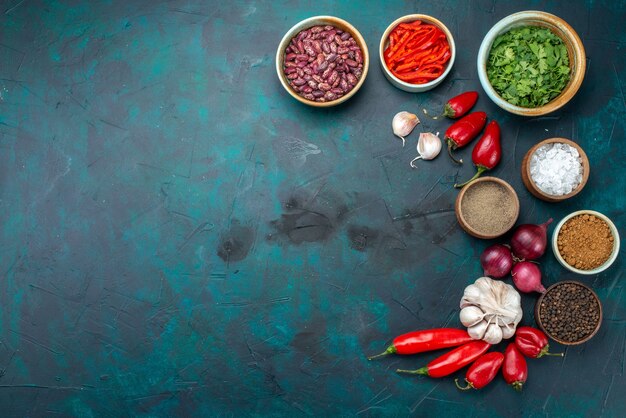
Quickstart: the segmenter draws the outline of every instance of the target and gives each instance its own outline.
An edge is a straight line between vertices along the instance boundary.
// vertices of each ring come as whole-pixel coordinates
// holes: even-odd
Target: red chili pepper
[[[473,140],[480,132],[484,128],[487,118],[486,112],[478,111],[480,112],[473,112],[459,120],[450,126],[445,133],[445,137],[448,147],[448,152],[453,161],[461,165],[462,161],[456,160],[452,155],[452,150],[463,147]]]
[[[563,356],[563,353],[549,353],[549,345],[547,336],[540,330],[532,327],[521,327],[516,330],[515,344],[521,353],[530,358],[539,358],[545,355],[559,356]]]
[[[446,376],[459,370],[479,357],[489,349],[490,344],[483,341],[473,341],[455,349],[433,360],[426,366],[416,370],[405,370],[401,369],[395,370],[399,373],[426,375],[437,378]]]
[[[474,91],[468,91],[460,94],[452,98],[444,105],[444,109],[442,114],[437,116],[432,117],[432,119],[438,119],[443,116],[454,119],[460,118],[470,111],[472,107],[476,104],[478,97],[478,92]],[[425,108],[423,110],[424,114],[429,115]]]
[[[473,341],[466,330],[447,328],[441,328],[439,329],[433,329],[410,332],[399,336],[394,339],[392,344],[383,353],[367,358],[370,360],[386,356],[390,354],[397,354],[404,355],[415,354],[423,352],[458,346]]]
[[[491,121],[487,126],[483,135],[474,147],[472,154],[472,160],[477,169],[476,174],[469,180],[463,183],[453,185],[457,188],[460,188],[476,179],[483,173],[494,168],[500,161],[502,153],[500,139],[500,127],[496,121]]]
[[[467,383],[467,387],[461,387],[458,383],[458,379],[455,379],[456,386],[461,390],[467,390],[471,388],[476,389],[480,389],[488,385],[496,376],[504,360],[504,355],[499,352],[491,352],[481,356],[471,365],[466,374],[465,380]]]
[[[504,360],[502,368],[503,375],[506,383],[511,385],[516,391],[521,391],[524,383],[526,382],[528,374],[527,364],[526,360],[514,343],[510,343],[507,347],[504,354]]]

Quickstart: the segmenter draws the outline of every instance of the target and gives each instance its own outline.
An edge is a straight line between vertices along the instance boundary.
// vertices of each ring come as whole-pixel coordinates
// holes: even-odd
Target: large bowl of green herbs
[[[555,111],[569,102],[580,88],[585,74],[586,58],[582,42],[572,27],[559,17],[542,11],[524,11],[507,16],[492,27],[483,40],[478,53],[477,63],[479,79],[483,88],[492,101],[508,112],[525,116],[541,116]]]

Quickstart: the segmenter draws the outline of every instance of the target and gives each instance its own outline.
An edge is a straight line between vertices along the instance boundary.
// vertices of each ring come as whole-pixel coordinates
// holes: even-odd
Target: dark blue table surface
[[[520,223],[537,223],[585,208],[605,213],[625,232],[625,32],[626,4],[622,1],[503,1],[387,2],[291,1],[287,2],[6,0],[0,3],[0,411],[2,416],[541,416],[623,416],[626,406],[626,309],[622,257],[603,274],[582,278],[566,272],[548,251],[541,261],[545,285],[576,278],[596,289],[605,309],[599,335],[581,347],[552,346],[566,356],[529,361],[529,379],[522,393],[516,393],[500,379],[480,392],[458,392],[451,378],[436,380],[395,375],[395,368],[419,368],[438,354],[367,362],[365,355],[381,351],[395,335],[411,330],[443,326],[459,327],[458,304],[464,287],[482,274],[477,257],[488,244],[462,232],[454,216],[455,180],[471,176],[472,165],[453,166],[445,155],[410,170],[417,134],[410,135],[406,149],[391,133],[391,117],[400,110],[439,109],[448,98],[472,88],[482,93],[477,106],[502,125],[504,158],[492,174],[510,182],[520,195]],[[475,60],[481,40],[492,25],[510,13],[530,9],[549,11],[567,20],[581,36],[587,52],[587,73],[580,92],[564,109],[545,117],[526,119],[505,113],[488,100],[478,83]],[[322,14],[341,16],[356,26],[367,41],[372,61],[366,83],[354,98],[338,108],[314,109],[297,103],[280,87],[273,64],[278,41],[291,26],[307,17]],[[377,49],[380,36],[392,20],[408,13],[426,13],[441,19],[454,34],[458,50],[455,67],[442,85],[427,94],[409,94],[390,86],[380,71]],[[523,186],[519,172],[523,154],[539,140],[556,136],[571,138],[585,149],[591,162],[591,176],[583,192],[565,203],[552,204],[537,200]],[[532,325],[535,295],[523,295],[524,325]],[[444,131],[449,123],[423,119],[418,131]],[[470,149],[459,152],[469,162]]]

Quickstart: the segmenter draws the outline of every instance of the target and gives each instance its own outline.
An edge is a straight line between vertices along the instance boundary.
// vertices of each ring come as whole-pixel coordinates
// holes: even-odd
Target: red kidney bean
[[[327,82],[330,84],[332,84],[339,79],[339,75],[337,71],[333,71],[328,78]]]
[[[331,63],[327,66],[329,67],[323,72],[322,77],[323,79],[327,79],[330,75],[336,66],[336,64],[335,63]]]
[[[331,89],[331,85],[325,82],[318,84],[318,88],[323,91],[327,91]]]
[[[350,34],[330,25],[316,26],[300,31],[291,41],[285,51],[284,70],[288,82],[297,93],[306,99],[324,102],[335,100],[346,94],[358,83],[358,79],[362,76],[363,55],[355,40]]]
[[[358,62],[356,63],[362,64],[363,61],[361,52],[359,51],[361,50],[357,50],[356,52],[355,50],[355,60]]]

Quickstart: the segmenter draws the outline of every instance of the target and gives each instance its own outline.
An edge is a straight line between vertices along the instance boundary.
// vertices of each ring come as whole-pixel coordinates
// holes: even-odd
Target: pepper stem
[[[448,153],[450,157],[454,162],[458,164],[462,164],[463,163],[463,159],[457,160],[452,154],[453,141],[451,139],[447,139],[448,148],[447,146]]]
[[[455,384],[457,388],[463,391],[470,390],[468,389],[474,388],[471,382],[469,382],[466,378],[465,380],[467,384],[467,386],[463,387],[459,385],[458,380],[460,379],[455,379]]]
[[[372,360],[384,357],[391,354],[395,354],[397,351],[395,346],[391,345],[388,347],[387,347],[385,351],[379,354],[373,356],[369,356],[368,359],[369,360],[371,361]]]
[[[550,353],[549,350],[549,344],[547,344],[540,352],[537,356],[536,358],[539,358],[545,356],[559,356],[563,357],[564,355],[564,353]]]
[[[518,381],[516,381],[511,384],[511,386],[517,391],[521,393],[524,382]]]
[[[457,188],[461,188],[466,185],[470,183],[476,179],[484,173],[488,169],[484,166],[480,165],[476,167],[478,168],[476,173],[472,178],[465,182],[460,184],[455,184],[454,187]]]
[[[397,369],[396,372],[398,373],[411,374],[424,375],[428,375],[428,368],[426,367],[422,367],[422,368],[415,370],[411,370]]]

